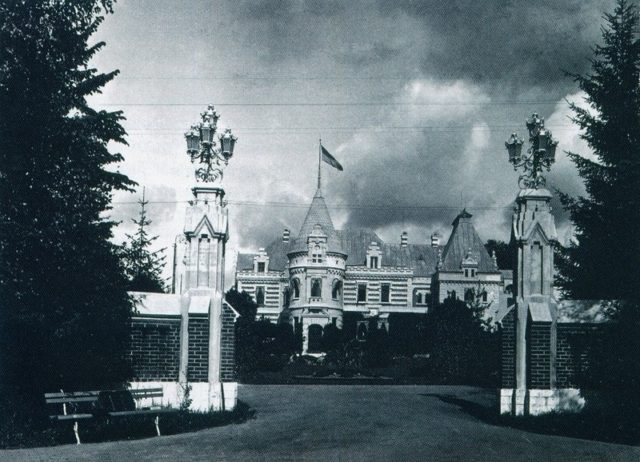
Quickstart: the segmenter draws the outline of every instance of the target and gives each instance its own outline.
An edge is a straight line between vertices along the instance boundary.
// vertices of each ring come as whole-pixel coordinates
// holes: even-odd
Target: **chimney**
[[[440,238],[441,237],[439,233],[436,232],[431,235],[431,246],[435,248],[440,246]]]
[[[288,243],[290,239],[290,231],[288,228],[284,228],[282,239],[283,244],[284,243]]]
[[[400,241],[401,247],[407,247],[408,243],[408,235],[407,231],[403,231],[401,235],[401,243]]]

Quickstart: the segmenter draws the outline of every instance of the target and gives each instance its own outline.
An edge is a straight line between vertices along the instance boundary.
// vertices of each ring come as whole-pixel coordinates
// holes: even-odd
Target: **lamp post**
[[[523,169],[523,173],[519,178],[519,185],[521,189],[537,189],[544,186],[546,182],[545,178],[541,174],[543,169],[549,171],[551,166],[555,161],[555,153],[558,142],[552,138],[551,131],[545,128],[544,123],[544,119],[539,117],[537,113],[533,113],[531,117],[525,121],[529,134],[529,140],[530,146],[527,150],[526,154],[522,156],[522,150],[523,140],[518,138],[517,134],[513,133],[505,143],[505,146],[508,152],[509,162],[514,165],[514,170]]]
[[[200,166],[195,170],[196,181],[200,182],[211,183],[223,178],[223,170],[232,156],[237,139],[232,133],[230,129],[226,129],[224,133],[219,138],[220,148],[215,140],[215,135],[217,128],[217,122],[220,117],[214,110],[214,106],[210,104],[205,112],[201,114],[201,122],[191,126],[190,130],[185,133],[185,137],[187,144],[187,152],[191,159],[192,163],[198,162]]]

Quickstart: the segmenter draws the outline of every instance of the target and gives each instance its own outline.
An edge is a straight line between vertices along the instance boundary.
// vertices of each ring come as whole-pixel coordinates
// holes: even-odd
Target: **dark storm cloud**
[[[562,71],[583,72],[586,68],[594,41],[599,35],[602,13],[611,9],[613,2],[609,0],[552,0],[531,2],[459,0],[443,2],[435,0],[427,1],[400,0],[393,2],[380,2],[380,9],[390,11],[399,10],[420,20],[428,31],[428,35],[434,38],[434,46],[427,47],[423,56],[419,58],[425,71],[440,78],[449,79],[465,78],[478,82],[510,81],[519,85],[543,85],[556,82],[566,88],[567,80]]]

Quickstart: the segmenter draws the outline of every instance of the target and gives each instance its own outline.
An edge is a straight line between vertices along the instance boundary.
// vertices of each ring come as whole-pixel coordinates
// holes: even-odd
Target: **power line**
[[[231,107],[285,107],[298,106],[323,107],[376,106],[429,106],[442,107],[459,106],[526,105],[545,105],[568,104],[557,100],[539,101],[505,101],[473,102],[448,102],[444,103],[422,102],[363,101],[347,102],[277,102],[255,103],[215,103],[214,106]],[[113,107],[113,106],[132,107],[203,107],[211,102],[187,103],[105,103],[95,102],[95,105]]]
[[[461,206],[443,205],[387,205],[365,204],[358,204],[340,203],[327,206],[333,209],[356,210],[413,210],[417,211],[422,210],[458,210]],[[269,201],[265,202],[241,200],[230,200],[226,202],[230,205],[241,206],[275,207],[284,208],[308,208],[311,204],[307,202],[281,202]],[[501,206],[492,206],[486,205],[484,206],[474,206],[469,208],[477,210],[493,210],[510,209],[513,205]],[[148,201],[149,204],[185,204],[191,202],[187,200],[182,201]],[[138,201],[116,201],[111,204],[123,205],[138,204]]]

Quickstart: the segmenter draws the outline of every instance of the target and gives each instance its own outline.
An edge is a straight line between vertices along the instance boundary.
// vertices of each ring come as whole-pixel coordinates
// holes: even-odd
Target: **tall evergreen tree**
[[[605,15],[606,25],[602,28],[603,44],[595,46],[591,74],[573,76],[586,95],[587,110],[572,104],[573,120],[582,130],[582,137],[593,150],[594,160],[575,154],[569,154],[585,183],[587,196],[575,199],[564,195],[560,196],[576,227],[576,243],[559,251],[559,282],[566,294],[576,298],[606,299],[615,300],[609,313],[613,321],[600,336],[595,336],[585,386],[614,390],[619,405],[615,411],[619,416],[631,414],[633,422],[637,422],[640,411],[640,298],[640,240],[637,227],[640,223],[640,67],[639,14],[636,6],[624,0],[618,0],[613,14]]]
[[[113,222],[104,218],[109,209],[113,190],[128,190],[135,184],[125,176],[106,168],[122,160],[122,155],[108,151],[108,142],[125,143],[121,112],[96,111],[87,105],[86,96],[98,93],[118,72],[101,73],[87,65],[105,43],[88,44],[89,39],[112,8],[112,0],[51,0],[47,1],[3,0],[0,4],[0,184],[0,342],[0,397],[5,398],[16,392],[24,397],[14,403],[35,403],[33,409],[40,409],[41,392],[121,383],[130,377],[127,357],[132,303],[126,291],[126,281],[120,263],[117,246],[111,243]]]
[[[148,228],[152,221],[147,218],[145,207],[149,203],[145,199],[145,191],[143,187],[143,195],[139,201],[140,211],[138,219],[132,220],[136,227],[136,232],[132,235],[126,234],[128,241],[122,244],[122,259],[126,275],[129,281],[128,289],[132,291],[151,292],[163,292],[167,289],[162,275],[165,265],[164,249],[154,251],[150,250],[151,245],[157,240],[158,236],[149,236]]]
[[[640,223],[640,45],[638,38],[638,12],[636,7],[625,0],[619,0],[613,13],[605,15],[606,25],[602,29],[603,44],[595,47],[589,75],[572,75],[586,95],[587,109],[571,104],[574,115],[572,119],[582,130],[582,137],[592,149],[595,158],[590,158],[574,153],[569,154],[585,183],[587,196],[574,198],[563,193],[561,199],[575,225],[577,243],[561,251],[558,261],[560,272],[558,281],[568,295],[577,298],[635,299],[640,285],[640,241],[637,228]]]

